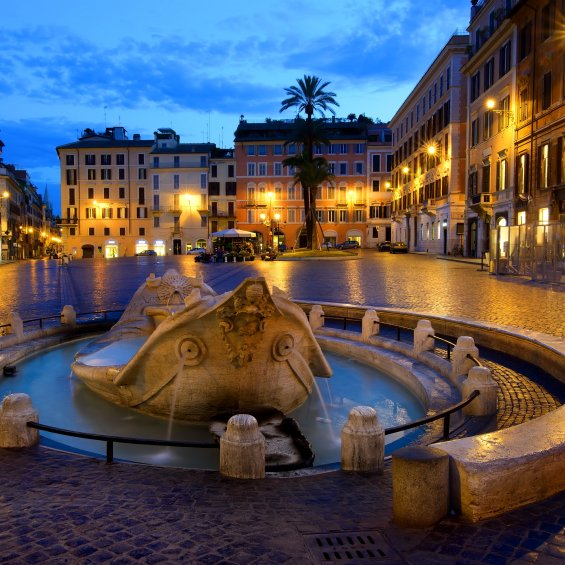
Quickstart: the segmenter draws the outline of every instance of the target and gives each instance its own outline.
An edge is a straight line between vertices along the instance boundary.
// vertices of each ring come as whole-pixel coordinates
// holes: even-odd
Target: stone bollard
[[[9,333],[15,335],[17,339],[23,339],[24,335],[23,322],[20,316],[17,312],[10,312],[8,319],[10,325],[10,329]]]
[[[473,338],[468,336],[460,336],[457,340],[456,345],[451,353],[452,364],[451,377],[454,379],[462,375],[467,375],[470,369],[477,365],[467,356],[471,355],[478,358],[479,354],[479,350],[475,345]]]
[[[470,369],[468,377],[463,383],[461,391],[463,399],[467,399],[474,390],[479,390],[480,395],[476,398],[468,405],[463,408],[463,414],[471,416],[488,416],[496,414],[497,410],[497,403],[498,383],[491,377],[491,372],[488,368],[476,366]]]
[[[441,520],[448,514],[449,506],[449,457],[447,453],[437,448],[414,446],[399,449],[392,454],[392,482],[393,504],[393,519],[396,524],[403,527],[424,528],[435,524]]]
[[[378,420],[377,413],[373,408],[365,406],[353,407],[349,414],[348,420],[342,430],[341,439],[341,466],[344,471],[373,472],[382,473],[384,464],[384,453],[385,437],[384,430]]]
[[[31,399],[27,394],[21,393],[16,393],[5,396],[0,407],[0,447],[5,448],[14,448],[29,447],[39,442],[39,431],[26,425],[28,421],[38,422],[39,420],[37,411],[33,409]]]
[[[429,320],[418,320],[417,326],[414,330],[414,353],[418,354],[425,351],[433,351],[435,344],[434,335],[435,337],[435,332]]]
[[[265,440],[259,429],[257,421],[253,416],[246,414],[238,414],[229,419],[226,431],[220,439],[220,471],[223,475],[234,478],[249,479],[265,478]]]
[[[365,313],[362,320],[362,339],[367,342],[371,336],[379,335],[380,331],[380,321],[378,315],[375,310],[369,308]]]
[[[76,327],[76,311],[72,305],[64,305],[61,315],[61,323],[69,326],[73,328]]]
[[[314,331],[324,326],[324,311],[320,305],[313,305],[310,311],[309,316],[309,322],[312,329]]]

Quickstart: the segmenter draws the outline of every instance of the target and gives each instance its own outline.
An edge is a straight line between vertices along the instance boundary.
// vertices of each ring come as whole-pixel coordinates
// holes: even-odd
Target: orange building
[[[235,152],[237,183],[237,203],[236,212],[238,228],[255,232],[257,236],[257,248],[262,249],[268,246],[293,248],[304,247],[306,243],[303,200],[301,187],[295,184],[293,171],[282,164],[285,159],[300,152],[301,148],[285,142],[293,126],[293,120],[268,120],[263,123],[249,123],[242,119],[235,133]],[[348,240],[355,240],[362,246],[375,246],[387,237],[385,228],[378,234],[369,228],[368,202],[373,200],[388,207],[388,200],[384,192],[381,199],[374,198],[372,178],[376,178],[368,161],[369,128],[386,130],[386,126],[369,124],[364,120],[348,120],[333,118],[325,121],[326,134],[329,144],[315,147],[315,154],[325,157],[335,178],[333,182],[325,182],[319,189],[316,207],[316,213],[322,229],[324,242],[331,245]],[[380,147],[390,144],[390,135],[381,135]],[[390,222],[390,213],[382,213],[382,220]],[[379,174],[386,175],[386,154],[383,169]],[[379,188],[387,186],[383,178]]]

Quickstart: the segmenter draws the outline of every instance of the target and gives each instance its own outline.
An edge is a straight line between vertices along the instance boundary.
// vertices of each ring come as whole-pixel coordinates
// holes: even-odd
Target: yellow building
[[[65,252],[79,258],[127,256],[151,249],[160,255],[185,253],[194,247],[205,246],[208,235],[208,175],[210,154],[215,144],[183,144],[174,130],[167,128],[157,129],[152,140],[144,140],[137,134],[130,140],[124,127],[112,127],[99,134],[87,128],[78,141],[57,147],[61,172],[62,239]]]

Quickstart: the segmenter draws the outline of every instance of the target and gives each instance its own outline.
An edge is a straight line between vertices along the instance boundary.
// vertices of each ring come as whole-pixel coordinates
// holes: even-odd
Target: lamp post
[[[3,259],[3,250],[4,232],[2,222],[2,209],[5,201],[10,195],[9,191],[4,191],[0,196],[0,263]],[[8,215],[6,214],[6,220]],[[7,227],[7,222],[6,225]]]
[[[506,118],[508,121],[508,123],[504,125],[509,125],[514,122],[514,114],[511,110],[501,109],[496,108],[496,101],[492,98],[486,99],[486,108],[490,111],[495,113],[502,117]]]

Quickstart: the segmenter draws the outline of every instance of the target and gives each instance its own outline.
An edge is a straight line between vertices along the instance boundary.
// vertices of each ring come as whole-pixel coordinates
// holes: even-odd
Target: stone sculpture
[[[305,313],[276,288],[272,294],[263,278],[247,279],[231,292],[219,295],[199,278],[184,277],[172,269],[159,278],[151,275],[135,294],[118,323],[106,334],[95,340],[77,354],[71,369],[87,386],[105,398],[117,404],[136,408],[148,413],[193,421],[209,421],[215,414],[251,412],[269,407],[287,413],[302,404],[313,390],[314,376],[330,377],[331,371],[313,335]]]

